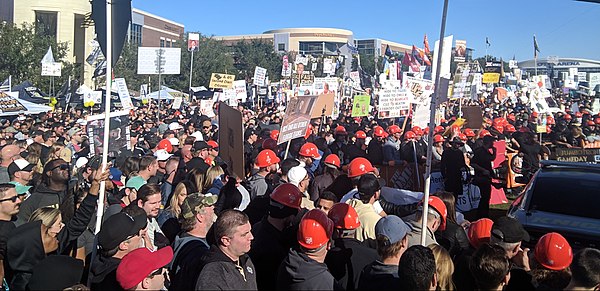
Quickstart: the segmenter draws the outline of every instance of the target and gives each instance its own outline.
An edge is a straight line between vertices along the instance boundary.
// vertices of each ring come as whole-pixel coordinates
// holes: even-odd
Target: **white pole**
[[[112,79],[112,9],[110,1],[106,1],[106,57],[106,79],[105,102],[104,135],[103,141],[102,164],[101,171],[106,170],[108,161],[109,135],[110,125],[110,114]],[[95,232],[97,235],[101,228],[103,214],[104,210],[105,190],[105,181],[101,181],[100,186]]]
[[[194,47],[191,51],[190,71],[189,89],[189,93],[191,93],[192,81],[193,67],[194,49],[195,51]],[[191,99],[191,96],[190,97]]]
[[[427,217],[429,205],[428,201],[429,199],[430,178],[433,143],[429,142],[427,148],[427,160],[425,178],[423,212],[421,230],[422,228],[421,239],[421,245],[425,246],[426,236],[428,232],[427,229]],[[433,136],[434,130],[430,130],[435,127],[435,110],[439,96],[441,87],[440,82],[440,71],[439,68],[436,72],[435,81],[435,91],[433,99],[430,106],[430,114],[428,140],[433,142]],[[444,43],[444,39],[446,20],[448,4],[448,0],[444,0],[443,15],[441,24],[439,45],[437,54],[438,58],[437,60],[438,68],[440,67]]]

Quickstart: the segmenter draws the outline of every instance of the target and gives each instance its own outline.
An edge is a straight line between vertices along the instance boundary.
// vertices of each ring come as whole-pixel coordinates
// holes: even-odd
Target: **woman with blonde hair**
[[[449,290],[451,291],[455,289],[455,286],[452,279],[452,276],[454,272],[454,265],[452,261],[448,252],[441,246],[437,244],[432,244],[428,246],[433,252],[435,260],[436,266],[437,283],[436,290]]]
[[[166,237],[172,242],[177,234],[180,232],[180,225],[178,221],[179,217],[181,213],[181,206],[187,196],[193,193],[197,193],[194,183],[188,180],[185,180],[178,183],[169,201],[169,206],[162,211],[158,217],[157,220]]]
[[[205,175],[200,169],[196,168],[188,172],[187,179],[195,183],[195,188],[199,190],[198,191],[202,190],[204,185]]]
[[[218,166],[213,166],[208,169],[205,176],[204,183],[202,190],[202,193],[208,193],[209,190],[215,186],[214,184],[216,179],[220,179],[220,178],[224,173],[223,169],[220,166],[216,165]],[[222,187],[223,183],[221,181],[218,191]],[[216,193],[212,193],[218,196],[218,192]]]

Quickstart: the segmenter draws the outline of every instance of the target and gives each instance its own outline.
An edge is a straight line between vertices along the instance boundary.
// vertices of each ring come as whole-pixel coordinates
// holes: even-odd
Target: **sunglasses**
[[[163,274],[164,268],[160,268],[158,269],[149,275],[149,277],[151,277]]]
[[[210,126],[204,126],[201,128],[206,129],[208,129],[212,127]]]
[[[67,164],[61,164],[56,166],[51,169],[50,170],[50,171],[54,171],[56,169],[64,170],[68,170],[69,169],[69,165]]]
[[[23,198],[24,198],[26,194],[19,194],[21,195],[17,195],[9,198],[1,199],[0,198],[0,202],[10,201],[14,203],[18,200],[17,199],[23,200]]]

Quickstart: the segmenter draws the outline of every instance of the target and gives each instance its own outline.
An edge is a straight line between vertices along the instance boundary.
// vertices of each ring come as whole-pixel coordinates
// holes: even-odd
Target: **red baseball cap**
[[[218,149],[219,148],[219,144],[216,141],[210,140],[208,141],[207,142],[207,143],[210,147],[214,149]]]
[[[153,272],[169,264],[173,258],[173,249],[169,246],[168,246],[153,252],[144,247],[136,249],[124,256],[119,265],[116,272],[116,277],[121,287],[127,290],[134,288],[138,284],[145,278],[149,276]]]

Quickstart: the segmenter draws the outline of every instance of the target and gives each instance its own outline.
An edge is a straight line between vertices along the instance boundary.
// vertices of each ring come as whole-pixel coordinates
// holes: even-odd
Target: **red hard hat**
[[[375,135],[377,137],[385,137],[385,132],[383,128],[384,127],[379,126],[375,126],[373,129],[373,135]]]
[[[474,137],[476,136],[473,130],[469,128],[465,128],[467,129],[464,129],[464,134],[468,137]]]
[[[261,167],[259,168],[267,167],[280,162],[280,160],[277,156],[273,150],[268,149],[264,149],[257,155],[256,160],[256,166]]]
[[[366,139],[366,137],[367,137],[365,132],[361,130],[360,130],[355,133],[355,137],[358,139]]]
[[[347,134],[346,130],[343,126],[339,125],[335,128],[334,133],[337,134],[341,134],[345,135]]]
[[[493,220],[486,218],[482,218],[478,220],[471,223],[468,230],[468,235],[469,243],[476,249],[482,244],[490,241],[491,235],[491,231],[493,224]]]
[[[165,150],[170,153],[173,151],[173,147],[171,143],[168,139],[163,139],[158,143],[157,148],[159,150]]]
[[[487,130],[481,130],[479,133],[479,138],[482,138],[486,136],[491,136],[490,132]]]
[[[594,126],[595,125],[594,121],[590,120],[588,120],[587,123],[588,126]]]
[[[530,129],[527,127],[522,126],[522,127],[519,128],[519,132],[526,133],[530,132]]]
[[[515,127],[511,124],[508,124],[504,126],[504,131],[508,133],[512,133],[516,132],[516,131]]]
[[[547,124],[553,125],[555,124],[555,120],[553,116],[549,115],[548,115],[546,119],[547,120]]]
[[[461,133],[458,134],[458,135],[461,140],[463,141],[467,141],[467,136],[465,134]]]
[[[423,134],[423,130],[418,126],[413,126],[411,130],[418,136],[422,136]]]
[[[576,118],[580,118],[584,115],[580,112],[576,112],[575,115]]]
[[[215,141],[214,140],[210,140],[206,142],[211,148],[215,149],[219,148],[219,144]]]
[[[447,210],[446,206],[442,200],[439,197],[435,196],[430,196],[428,202],[429,200],[429,207],[433,208],[436,211],[440,214],[441,218],[441,223],[439,229],[441,230],[445,230],[446,226]]]
[[[552,131],[551,127],[548,125],[546,125],[546,133],[551,133]]]
[[[533,118],[537,118],[538,116],[538,112],[534,111],[534,113],[533,111],[531,115]]]
[[[600,125],[600,117],[598,117],[594,119],[594,122],[598,125]]]
[[[276,139],[268,138],[263,141],[262,146],[263,149],[269,149],[275,151],[277,150],[277,141]]]
[[[401,133],[402,131],[402,129],[397,125],[392,125],[388,127],[388,131],[390,134]]]
[[[503,126],[499,124],[498,125],[494,125],[495,130],[502,134],[504,130]]]
[[[271,130],[270,134],[270,138],[274,140],[278,140],[279,134],[280,133],[279,130]]]
[[[370,161],[369,161],[365,158],[361,157],[357,157],[350,162],[348,166],[348,178],[352,178],[364,175],[364,174],[372,172],[374,169]]]
[[[299,188],[294,185],[290,183],[286,183],[280,185],[274,189],[270,195],[270,199],[283,205],[291,208],[300,209],[303,195]]]
[[[306,131],[304,138],[307,139],[312,135],[313,126],[309,123],[309,124]]]
[[[308,142],[310,143],[305,143],[300,149],[299,155],[302,156],[306,157],[310,157],[314,159],[317,159],[321,157],[321,155],[319,154],[317,146],[315,144]]]
[[[416,138],[416,136],[415,132],[411,131],[407,131],[405,134],[405,139],[412,139]]]
[[[354,208],[348,204],[344,203],[335,203],[331,208],[328,213],[328,217],[333,221],[334,228],[343,229],[349,230],[358,228],[361,225],[359,220],[358,215]]]
[[[423,131],[424,131],[424,135],[428,135],[429,133],[429,129],[430,131],[429,127],[425,127]]]
[[[322,210],[316,209],[312,209],[306,213],[300,222],[297,234],[297,242],[303,247],[310,250],[317,249],[328,243],[331,238],[333,230],[333,221],[327,217],[327,215]]]
[[[338,168],[341,166],[341,162],[339,157],[335,154],[330,154],[325,158],[324,163],[328,165],[333,165]]]
[[[443,142],[444,141],[444,137],[438,134],[434,136],[434,141],[435,143],[439,142]]]
[[[496,117],[493,121],[493,124],[494,126],[499,125],[503,125],[504,123],[504,118],[500,117],[497,118]]]
[[[507,118],[508,119],[514,122],[516,119],[515,115],[512,113],[508,115]]]
[[[442,126],[436,126],[434,129],[434,133],[440,133],[444,131],[444,127]]]
[[[572,116],[569,114],[565,114],[564,119],[568,121],[572,120]]]
[[[568,267],[571,263],[573,258],[573,254],[571,246],[563,236],[556,232],[552,232],[544,235],[540,238],[535,247],[535,258],[544,267],[551,270],[562,270]]]

